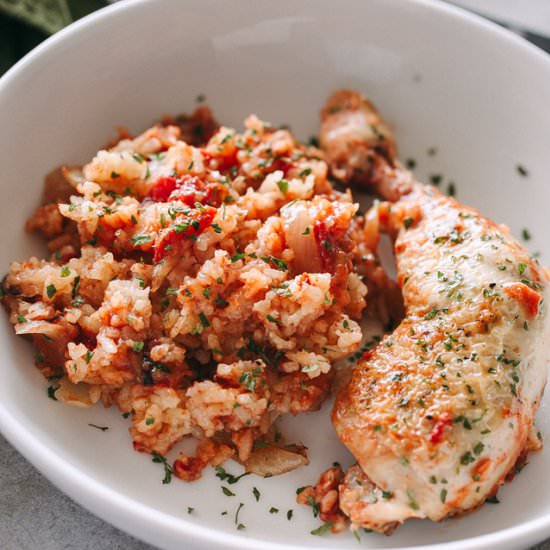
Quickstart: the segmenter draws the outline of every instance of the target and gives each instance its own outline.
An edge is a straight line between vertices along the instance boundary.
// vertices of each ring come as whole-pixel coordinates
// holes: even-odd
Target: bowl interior
[[[416,159],[416,174],[425,181],[439,175],[444,190],[454,184],[458,198],[511,227],[518,238],[526,227],[533,236],[527,246],[550,262],[550,245],[545,238],[550,190],[546,180],[550,165],[547,130],[550,126],[550,61],[520,40],[460,12],[428,2],[396,0],[344,1],[284,0],[275,3],[210,0],[159,0],[122,3],[65,31],[34,53],[0,83],[0,212],[1,272],[7,271],[9,261],[44,252],[38,241],[23,232],[24,221],[39,201],[43,176],[56,165],[86,162],[122,125],[136,132],[149,126],[159,115],[193,109],[197,94],[205,94],[219,121],[239,129],[246,114],[254,113],[275,124],[289,124],[303,140],[318,130],[318,111],[329,92],[342,87],[359,88],[371,98],[394,128],[402,158]],[[46,398],[46,383],[33,367],[31,347],[15,337],[3,314],[0,338],[0,425],[8,437],[40,467],[37,449],[46,448],[57,456],[58,465],[42,468],[71,495],[114,523],[156,544],[172,548],[195,526],[198,537],[220,534],[227,545],[258,548],[270,542],[299,546],[357,548],[353,535],[314,537],[308,532],[319,525],[309,509],[294,504],[296,488],[310,483],[335,460],[349,465],[351,458],[338,442],[328,419],[328,405],[321,412],[284,420],[288,437],[309,446],[311,465],[284,476],[265,480],[247,476],[230,489],[238,495],[225,497],[212,470],[194,484],[162,484],[162,467],[132,450],[126,422],[114,409],[73,409]],[[516,481],[500,490],[500,505],[489,505],[463,519],[436,524],[411,521],[390,538],[364,533],[362,545],[375,548],[403,547],[455,541],[550,517],[550,497],[543,480],[550,467],[550,448],[535,455]],[[547,398],[539,413],[539,430],[550,435],[550,404]],[[89,489],[70,483],[64,470],[79,470]],[[111,497],[98,495],[106,487],[130,500],[116,507]],[[247,530],[236,532],[234,514],[240,502],[245,503],[239,518]],[[525,543],[543,535],[535,531],[523,533]],[[107,433],[90,428],[87,423],[111,426]],[[155,510],[165,513],[163,533]],[[517,173],[518,164],[529,170],[526,178]],[[262,492],[258,503],[251,493],[254,486]],[[291,521],[286,518],[289,508],[295,512]],[[236,474],[237,464],[227,468]]]

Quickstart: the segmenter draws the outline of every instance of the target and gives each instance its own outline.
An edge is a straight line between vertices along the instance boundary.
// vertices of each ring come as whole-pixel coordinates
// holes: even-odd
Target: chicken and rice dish
[[[47,175],[43,201],[25,227],[47,239],[50,258],[13,262],[2,284],[3,301],[16,334],[26,336],[36,348],[35,364],[50,382],[49,397],[75,406],[116,406],[128,420],[134,449],[162,459],[180,440],[192,436],[197,442],[195,454],[179,453],[171,467],[177,478],[197,480],[206,466],[218,466],[231,457],[259,475],[276,475],[307,463],[306,448],[287,443],[274,424],[279,416],[317,410],[330,393],[338,361],[350,356],[359,359],[348,382],[343,379],[332,416],[338,435],[358,461],[346,473],[337,465],[323,473],[318,483],[303,490],[297,501],[314,506],[334,532],[350,524],[389,533],[409,517],[441,519],[475,507],[491,496],[527,451],[541,447],[532,426],[546,378],[547,354],[539,343],[549,336],[545,298],[549,275],[506,230],[430,186],[421,185],[396,159],[396,145],[390,129],[370,103],[353,91],[334,93],[323,110],[320,142],[310,145],[299,142],[287,128],[275,128],[251,114],[245,121],[243,133],[218,125],[207,107],[201,106],[190,116],[167,118],[134,138],[124,131],[82,167],[63,167]],[[376,253],[381,232],[393,238],[397,265],[397,282],[388,277]],[[390,332],[366,352],[360,322],[367,316],[377,319]],[[382,198],[363,214],[349,187],[366,189]]]

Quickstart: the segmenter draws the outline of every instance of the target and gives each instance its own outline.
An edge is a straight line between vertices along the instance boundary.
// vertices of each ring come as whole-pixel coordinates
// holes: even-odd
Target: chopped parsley
[[[474,446],[473,451],[476,456],[479,456],[483,451],[485,447],[485,445],[481,442],[479,442]]]
[[[57,291],[56,287],[52,284],[51,284],[46,287],[46,292],[49,299],[50,297],[50,299],[55,295]]]
[[[222,139],[220,142],[220,145],[224,145],[226,143],[233,137],[233,134],[231,133],[227,133]]]
[[[310,136],[307,144],[310,146],[318,148],[320,144],[319,143],[319,139],[315,136]]]
[[[218,295],[214,300],[214,303],[217,308],[222,308],[228,305],[228,301],[221,296]]]
[[[185,221],[185,222],[178,224],[175,225],[174,230],[176,234],[179,234],[187,232],[193,223],[189,221]],[[195,221],[197,220],[192,220]]]
[[[265,262],[269,264],[269,263],[273,263],[277,268],[284,271],[288,270],[288,266],[286,262],[284,260],[270,256],[264,256],[260,258]]]
[[[416,500],[414,492],[410,489],[408,489],[407,492],[407,496],[409,497],[409,501],[408,504],[411,509],[415,510],[419,510],[421,508]]]
[[[267,320],[273,323],[280,325],[282,324],[280,320],[274,317],[270,314],[267,314],[266,317]]]
[[[243,259],[245,256],[245,254],[241,252],[233,255],[230,259],[232,263],[234,263],[238,261]]]
[[[101,426],[91,423],[89,423],[88,426],[89,426],[102,431],[104,432],[108,430],[110,428],[106,426]]]
[[[150,235],[142,234],[138,235],[135,235],[130,239],[134,246],[140,246],[144,244],[148,243],[152,240]]]
[[[239,378],[239,383],[243,384],[244,387],[251,392],[255,392],[256,388],[257,381],[253,371],[245,371]]]
[[[223,481],[225,481],[231,485],[236,483],[243,477],[249,474],[251,472],[245,472],[239,476],[235,476],[229,473],[221,466],[216,466],[215,469],[217,477]]]
[[[312,496],[308,496],[307,500],[308,504],[312,507],[312,512],[314,517],[316,517],[319,515],[320,507],[320,503],[315,502],[315,501]]]
[[[330,531],[334,523],[329,521],[323,524],[310,532],[311,535],[320,536],[324,535],[325,534],[329,531]]]
[[[228,497],[235,496],[235,493],[234,493],[228,488],[224,486],[221,486],[222,491],[225,496],[230,496]]]
[[[56,395],[55,395],[60,386],[49,386],[47,389],[47,394],[49,398],[55,401],[57,401]]]
[[[203,312],[199,312],[199,317],[201,324],[204,328],[206,328],[210,327],[210,323],[208,319],[204,313]]]
[[[473,462],[475,462],[475,458],[474,457],[470,451],[465,452],[460,458],[460,463],[463,465],[467,465]]]
[[[239,522],[239,514],[244,505],[244,503],[240,502],[235,514],[234,522],[237,527],[237,530],[241,530],[245,528],[244,524],[240,523]]]
[[[435,318],[439,311],[438,309],[434,308],[432,308],[428,313],[424,315],[424,319],[426,320],[430,320],[434,318]]]
[[[133,350],[138,352],[143,351],[143,347],[145,346],[145,342],[138,341],[133,343],[132,348]]]
[[[253,487],[253,491],[252,491],[255,498],[257,502],[259,501],[261,494],[259,490],[255,487]]]
[[[288,191],[289,184],[288,181],[284,180],[281,180],[277,182],[277,185],[282,194],[286,194]]]
[[[165,457],[156,451],[151,452],[152,458],[152,462],[157,463],[163,464],[164,468],[164,477],[162,481],[163,484],[168,484],[172,481],[173,469],[171,465],[170,465]]]
[[[430,183],[435,186],[441,185],[440,184],[441,182],[443,178],[444,177],[440,174],[432,174],[430,177]]]
[[[516,169],[519,175],[523,177],[527,177],[529,174],[528,170],[523,166],[523,165],[520,164],[516,165]]]

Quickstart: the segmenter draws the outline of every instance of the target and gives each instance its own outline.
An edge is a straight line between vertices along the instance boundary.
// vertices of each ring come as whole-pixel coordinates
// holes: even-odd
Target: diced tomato
[[[317,244],[322,265],[325,271],[332,272],[334,268],[334,254],[333,250],[334,242],[333,233],[329,231],[324,221],[317,221],[314,226],[314,234]]]
[[[365,351],[362,355],[360,359],[362,360],[360,361],[369,361],[372,357],[374,353],[374,349],[372,349]]]
[[[207,202],[207,198],[211,193],[210,189],[201,179],[196,176],[184,176],[180,181],[176,189],[173,190],[169,197],[169,200],[177,200],[189,206],[193,206],[196,202],[203,203]]]
[[[110,226],[105,223],[103,219],[100,219],[95,232],[94,237],[99,244],[106,246],[114,246],[116,241],[116,232],[118,228]]]
[[[209,206],[205,206],[200,209],[195,209],[191,210],[190,214],[176,220],[174,225],[165,231],[155,244],[154,262],[157,262],[166,256],[168,246],[172,246],[185,238],[194,237],[200,235],[206,228],[210,226],[218,209]]]
[[[237,157],[238,149],[236,149],[229,155],[211,155],[209,165],[212,169],[216,169],[222,172],[229,170],[237,164]]]
[[[178,180],[172,176],[167,177],[160,177],[155,183],[149,192],[149,196],[155,201],[162,202],[166,202],[171,194],[176,188],[178,185]]]
[[[452,424],[452,419],[449,413],[445,413],[436,421],[430,434],[429,439],[430,443],[435,445],[441,442],[445,429]]]
[[[223,200],[228,193],[227,187],[217,182],[205,182],[197,176],[185,175],[180,178],[172,177],[160,177],[149,192],[149,197],[158,202],[177,201],[181,202],[189,206],[194,206],[197,202],[201,204],[208,204],[218,206]]]

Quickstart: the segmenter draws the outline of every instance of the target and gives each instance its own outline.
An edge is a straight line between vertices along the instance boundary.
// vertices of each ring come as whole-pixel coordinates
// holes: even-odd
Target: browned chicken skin
[[[365,527],[389,534],[407,518],[429,518],[436,521],[477,507],[494,494],[524,450],[540,446],[533,434],[533,422],[546,381],[549,333],[547,273],[510,234],[509,230],[430,187],[418,183],[395,159],[395,140],[373,106],[356,92],[340,91],[331,97],[322,113],[321,141],[334,177],[346,184],[370,186],[391,203],[377,204],[369,216],[394,237],[399,284],[402,289],[406,312],[402,323],[359,361],[347,386],[339,394],[333,410],[333,423],[340,438],[359,462],[349,470],[339,487],[340,508],[350,519],[353,527]]]

